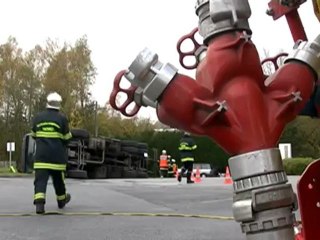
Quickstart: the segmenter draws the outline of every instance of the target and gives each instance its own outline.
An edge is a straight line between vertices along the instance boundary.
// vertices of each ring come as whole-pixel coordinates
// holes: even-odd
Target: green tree
[[[77,40],[74,47],[65,43],[64,46],[57,51],[57,45],[53,42],[48,42],[47,50],[47,54],[49,57],[49,66],[45,75],[44,84],[44,89],[46,93],[53,91],[56,91],[60,93],[63,99],[63,109],[71,121],[74,116],[81,119],[76,121],[83,124],[86,116],[83,111],[91,102],[89,89],[94,82],[96,74],[96,70],[91,59],[91,54],[86,37],[83,37]]]
[[[2,126],[3,130],[0,142],[1,146],[5,146],[5,142],[10,141],[15,141],[19,149],[19,141],[16,140],[22,139],[23,132],[27,129],[27,124],[25,120],[26,108],[24,100],[25,96],[24,78],[31,73],[24,61],[22,53],[22,49],[18,47],[18,44],[15,38],[10,37],[6,43],[0,46],[0,56],[1,60],[0,67],[0,82],[2,83],[1,94],[1,110]]]
[[[275,72],[275,68],[274,64],[270,61],[266,61],[262,66],[263,71],[266,76],[270,76],[271,75]],[[268,58],[273,57],[274,57],[278,54],[271,56],[270,51],[263,49],[263,53],[264,57],[262,60],[263,61]],[[283,56],[277,59],[278,68],[284,64],[285,56]],[[284,53],[283,50],[280,50],[277,54]]]
[[[94,116],[94,112],[90,109],[91,102],[89,88],[94,82],[96,71],[91,59],[91,52],[88,46],[87,38],[83,37],[76,41],[75,46],[65,43],[61,48],[56,42],[49,40],[44,48],[38,45],[33,49],[24,53],[14,37],[9,37],[7,42],[0,46],[0,129],[2,133],[0,137],[0,146],[5,146],[6,140],[15,141],[19,151],[23,135],[30,131],[30,123],[35,113],[44,110],[45,106],[45,99],[48,92],[53,91],[59,92],[63,98],[63,109],[69,117],[73,115],[74,120],[79,120],[74,126],[83,128]],[[0,159],[3,159],[6,153],[4,147],[0,147]],[[19,158],[20,154],[17,150],[15,157]]]
[[[23,77],[22,85],[20,86],[23,90],[24,96],[23,100],[25,104],[26,109],[25,116],[27,122],[30,123],[34,114],[40,111],[44,108],[44,96],[45,94],[42,87],[42,83],[43,79],[46,69],[46,57],[42,48],[38,44],[36,47],[25,54],[24,59],[25,64],[22,79]]]
[[[106,105],[102,108],[100,110],[97,117],[97,121],[99,125],[99,134],[102,135],[115,138],[122,138],[123,134],[122,128],[121,124],[122,118],[119,112],[115,111],[110,105],[110,104],[106,103]]]
[[[287,143],[292,143],[292,152],[294,157],[307,157],[318,158],[320,155],[320,119],[314,119],[309,117],[303,116],[299,116],[293,121],[287,125],[281,137],[280,142]]]

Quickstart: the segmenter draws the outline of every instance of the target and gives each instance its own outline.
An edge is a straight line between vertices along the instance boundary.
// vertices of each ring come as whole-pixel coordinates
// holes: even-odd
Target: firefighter
[[[32,135],[36,142],[36,149],[34,167],[35,172],[34,187],[34,204],[36,207],[36,214],[45,214],[46,190],[49,176],[51,176],[57,199],[58,208],[62,209],[70,201],[71,197],[70,193],[66,193],[66,188],[64,180],[64,174],[66,170],[67,156],[67,150],[66,146],[68,141],[71,137],[71,134],[69,130],[69,124],[65,115],[60,112],[62,98],[58,93],[54,92],[47,95],[47,101],[46,110],[36,115],[32,124]]]
[[[160,173],[160,177],[162,178],[167,176],[168,172],[169,165],[168,162],[168,156],[166,150],[162,150],[162,154],[160,156],[159,165]]]
[[[197,146],[195,142],[189,133],[185,132],[183,136],[180,141],[179,149],[180,153],[181,161],[183,165],[181,168],[181,172],[178,176],[178,181],[181,182],[182,176],[186,171],[187,182],[188,184],[193,183],[195,182],[191,180],[191,177],[193,169],[194,155],[193,153]]]
[[[172,164],[171,163],[173,175],[175,178],[177,175],[178,167],[176,163],[175,159],[173,159],[171,160]]]

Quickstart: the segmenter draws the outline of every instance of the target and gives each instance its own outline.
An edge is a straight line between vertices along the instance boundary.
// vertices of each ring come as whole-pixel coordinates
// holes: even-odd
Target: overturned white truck
[[[131,140],[122,140],[100,136],[98,137],[91,137],[87,131],[83,129],[72,129],[71,132],[73,137],[68,144],[67,151],[68,149],[67,177],[74,178],[89,178],[93,179],[116,178],[144,178],[148,177],[147,167],[148,155],[148,144]],[[33,170],[34,155],[36,147],[35,141],[30,134],[26,134],[23,139],[21,159],[17,167],[19,172],[32,172]]]

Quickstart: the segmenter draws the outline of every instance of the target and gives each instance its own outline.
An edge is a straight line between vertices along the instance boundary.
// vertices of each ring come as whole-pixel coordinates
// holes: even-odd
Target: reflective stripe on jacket
[[[194,161],[194,157],[183,157],[185,158],[181,158],[181,162],[192,161]]]
[[[66,169],[66,164],[55,164],[40,162],[35,162],[34,165],[34,169],[47,169],[54,170],[65,171]]]

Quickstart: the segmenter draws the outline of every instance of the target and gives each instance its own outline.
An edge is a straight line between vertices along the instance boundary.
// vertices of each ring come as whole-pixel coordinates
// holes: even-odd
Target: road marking
[[[73,216],[134,216],[155,217],[169,217],[198,218],[202,219],[219,220],[234,220],[234,218],[233,217],[225,216],[205,215],[197,214],[190,214],[168,213],[136,213],[114,212],[63,212],[54,211],[50,212],[46,212],[44,215],[52,215]],[[11,217],[26,217],[41,216],[41,215],[34,213],[2,213],[1,215],[0,213],[0,218]]]

